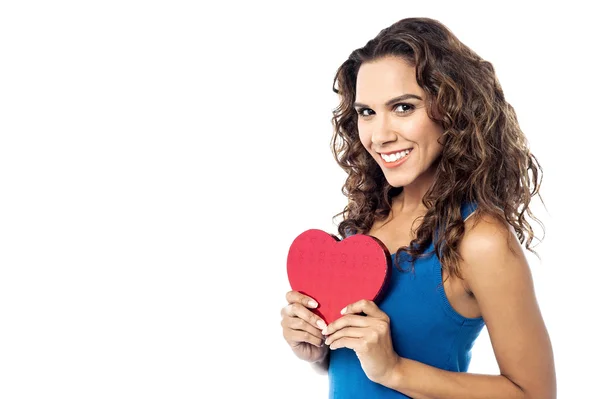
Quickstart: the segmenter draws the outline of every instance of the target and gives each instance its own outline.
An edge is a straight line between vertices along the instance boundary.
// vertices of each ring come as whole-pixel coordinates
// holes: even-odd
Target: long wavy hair
[[[448,273],[462,278],[457,249],[465,230],[460,206],[467,202],[476,203],[478,208],[473,215],[477,220],[484,213],[492,216],[513,227],[521,244],[525,241],[526,248],[537,255],[530,245],[535,235],[528,218],[545,227],[533,214],[530,208],[531,199],[539,193],[542,177],[542,169],[537,160],[529,150],[526,138],[519,126],[514,109],[506,100],[491,63],[484,60],[464,44],[441,22],[427,18],[407,18],[399,21],[384,29],[364,46],[353,51],[338,69],[333,82],[333,91],[339,95],[340,102],[333,112],[332,123],[334,127],[331,148],[337,162],[348,175],[341,192],[349,199],[345,209],[332,218],[343,217],[337,231],[343,239],[349,234],[366,234],[376,220],[383,220],[389,215],[393,198],[402,192],[402,187],[393,187],[387,182],[380,167],[360,142],[357,124],[358,115],[354,108],[357,75],[361,64],[390,56],[400,57],[416,69],[416,81],[426,94],[427,113],[430,118],[442,126],[444,145],[435,170],[434,182],[421,200],[427,209],[410,245],[398,249],[396,258],[398,267],[401,252],[409,253],[412,266],[416,258],[426,256],[425,250],[434,242],[433,250]]]

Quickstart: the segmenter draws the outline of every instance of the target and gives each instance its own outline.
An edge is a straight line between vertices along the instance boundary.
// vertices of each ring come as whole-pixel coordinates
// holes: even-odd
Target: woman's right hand
[[[308,308],[315,308],[319,305],[313,299],[296,291],[291,291],[286,294],[286,298],[288,305],[281,309],[283,333],[284,338],[297,356],[303,360],[313,363],[320,362],[324,360],[330,348],[324,344],[324,337],[321,332],[326,326],[325,322]]]

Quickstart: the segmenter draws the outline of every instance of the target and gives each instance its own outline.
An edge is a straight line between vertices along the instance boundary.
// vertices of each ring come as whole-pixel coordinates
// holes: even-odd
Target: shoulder
[[[461,269],[470,287],[474,280],[494,278],[500,274],[516,277],[527,271],[528,267],[524,253],[513,228],[504,220],[500,219],[493,215],[482,213],[468,218],[465,222],[465,232],[458,249],[461,259]]]
[[[511,252],[520,247],[514,229],[508,222],[488,213],[481,213],[468,218],[465,222],[465,232],[460,247],[461,256],[473,259],[484,258],[491,256],[490,251],[495,255],[506,251]]]

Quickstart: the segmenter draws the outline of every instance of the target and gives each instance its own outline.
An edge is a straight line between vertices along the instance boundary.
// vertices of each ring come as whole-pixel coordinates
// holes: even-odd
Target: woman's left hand
[[[378,384],[386,380],[393,371],[400,358],[393,349],[390,331],[390,319],[373,301],[361,300],[347,306],[342,312],[343,316],[327,326],[322,333],[329,336],[325,342],[333,350],[344,347],[354,350],[367,377]],[[360,315],[362,311],[366,316]]]

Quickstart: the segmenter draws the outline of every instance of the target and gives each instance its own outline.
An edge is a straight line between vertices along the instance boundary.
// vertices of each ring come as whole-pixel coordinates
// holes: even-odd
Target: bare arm
[[[446,371],[401,357],[382,384],[417,399],[495,399],[525,398],[530,399],[556,399],[556,381],[552,347],[535,295],[531,273],[522,249],[512,230],[487,215],[475,226],[472,221],[468,221],[465,235],[459,250],[463,258],[462,266],[466,282],[475,296],[488,330],[501,375],[486,375]]]

